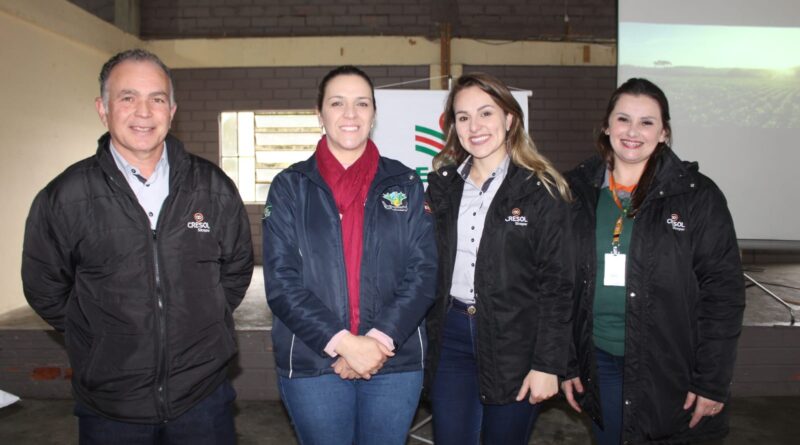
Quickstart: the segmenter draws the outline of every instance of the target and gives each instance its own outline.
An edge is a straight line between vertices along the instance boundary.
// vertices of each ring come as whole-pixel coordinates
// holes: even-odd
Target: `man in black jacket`
[[[23,287],[28,302],[42,318],[63,333],[73,372],[72,383],[81,444],[226,444],[235,442],[231,404],[236,395],[227,378],[227,365],[236,352],[232,313],[241,301],[250,282],[253,266],[252,244],[247,216],[235,185],[218,167],[185,151],[180,141],[167,134],[176,109],[169,69],[152,53],[131,49],[113,56],[103,67],[100,76],[101,96],[96,99],[97,112],[109,132],[100,138],[96,155],[71,165],[35,197],[26,225],[22,266]]]

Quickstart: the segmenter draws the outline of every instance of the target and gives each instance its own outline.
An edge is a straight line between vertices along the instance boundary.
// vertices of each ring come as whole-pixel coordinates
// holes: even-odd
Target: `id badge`
[[[626,254],[621,254],[605,253],[605,263],[604,286],[625,286],[625,272]]]

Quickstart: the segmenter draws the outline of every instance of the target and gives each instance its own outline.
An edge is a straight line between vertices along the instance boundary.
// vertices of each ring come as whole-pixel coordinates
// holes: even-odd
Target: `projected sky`
[[[794,68],[800,67],[800,29],[795,28],[691,25],[678,25],[624,22],[619,24],[620,57],[619,65],[654,66],[689,66],[711,68],[767,69],[777,71],[784,71],[786,75],[794,74]]]

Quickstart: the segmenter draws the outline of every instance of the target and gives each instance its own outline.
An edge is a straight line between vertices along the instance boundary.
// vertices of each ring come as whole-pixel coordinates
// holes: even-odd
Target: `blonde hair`
[[[555,168],[550,161],[539,152],[524,127],[523,120],[524,116],[521,108],[504,83],[495,77],[484,73],[469,73],[459,77],[449,94],[445,106],[443,127],[446,137],[445,147],[433,158],[433,169],[436,173],[440,168],[451,165],[459,165],[470,155],[461,144],[456,132],[454,102],[456,96],[466,88],[476,87],[488,94],[505,113],[512,115],[512,123],[506,135],[506,148],[513,163],[517,166],[528,170],[537,175],[552,196],[556,198],[556,192],[564,200],[571,201],[572,197],[569,187],[565,179]]]

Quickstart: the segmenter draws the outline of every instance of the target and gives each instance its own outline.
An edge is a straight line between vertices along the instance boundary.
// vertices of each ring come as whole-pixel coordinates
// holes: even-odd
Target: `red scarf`
[[[323,136],[317,146],[315,155],[321,176],[333,192],[333,196],[341,218],[341,224],[348,293],[350,332],[358,336],[360,295],[360,273],[363,250],[363,237],[364,209],[368,191],[377,170],[379,155],[377,148],[372,141],[368,139],[365,151],[349,168],[345,169],[329,150],[326,136]]]

